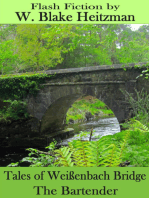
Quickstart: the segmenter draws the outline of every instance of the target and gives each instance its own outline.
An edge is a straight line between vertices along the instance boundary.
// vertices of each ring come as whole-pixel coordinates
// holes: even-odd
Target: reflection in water
[[[97,121],[92,121],[82,124],[79,125],[79,130],[82,131],[91,131],[92,127],[94,132],[92,137],[92,141],[96,141],[98,136],[103,137],[101,136],[112,135],[116,133],[120,132],[120,128],[117,118],[113,117],[115,118],[107,118],[101,119]],[[69,142],[75,139],[77,139],[80,137],[70,137],[72,138],[68,138],[62,141],[63,142],[59,144],[61,145],[68,145],[68,141]],[[83,138],[83,140],[89,140],[89,134],[88,136]]]

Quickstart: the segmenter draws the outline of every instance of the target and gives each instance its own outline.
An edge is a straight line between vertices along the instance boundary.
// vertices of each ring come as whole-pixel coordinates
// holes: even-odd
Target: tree
[[[31,70],[31,71],[47,69],[51,67],[53,67],[59,63],[63,62],[62,61],[61,52],[65,53],[70,49],[65,49],[63,45],[63,40],[72,34],[70,30],[71,30],[72,26],[70,25],[65,25],[60,25],[29,25],[18,25],[17,28],[17,36],[15,40],[16,44],[18,48],[18,52],[20,59],[24,61],[24,67],[23,69],[27,70]]]
[[[16,26],[18,25],[12,24],[6,24],[8,25],[4,24],[0,24],[0,41],[14,40],[13,39],[15,38],[16,34]]]
[[[1,51],[1,58],[0,62],[1,66],[1,71],[5,73],[11,71],[18,72],[47,70],[53,67],[59,68],[80,67],[99,65],[108,65],[120,63],[145,62],[149,61],[149,25],[142,25],[138,30],[134,31],[131,30],[130,25],[116,24],[108,25],[110,24],[86,24],[72,25],[68,24],[40,25],[29,25],[0,25],[0,35]]]
[[[10,71],[15,70],[15,66],[17,58],[17,54],[14,54],[13,41],[14,40],[8,40],[6,41],[0,42],[0,70],[1,74],[10,73]]]
[[[149,59],[149,39],[148,41],[145,33],[138,30],[139,31],[132,31],[131,29],[127,29],[121,33],[121,37],[119,41],[120,41],[121,45],[118,55],[120,63],[132,63],[143,62],[147,62]]]
[[[79,67],[99,65],[107,64],[110,65],[116,63],[118,63],[117,52],[117,46],[118,34],[121,30],[123,28],[119,25],[111,25],[93,24],[95,25],[87,24],[85,24],[81,25],[76,25],[74,30],[75,34],[73,38],[69,39],[64,43],[66,47],[72,45],[74,49],[66,54],[62,54],[64,61],[58,66],[61,67],[66,67],[64,66],[71,67]]]

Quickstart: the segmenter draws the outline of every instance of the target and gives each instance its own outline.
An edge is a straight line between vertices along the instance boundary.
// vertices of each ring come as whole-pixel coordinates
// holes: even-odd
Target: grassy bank
[[[110,109],[101,101],[92,97],[84,97],[86,98],[79,99],[76,101],[75,102],[72,106],[68,111],[66,117],[66,123],[70,123],[69,122],[70,119],[75,121],[78,120],[85,120],[86,117],[85,116],[86,112],[90,112],[92,116],[97,117],[102,117],[100,118],[107,117],[114,116],[114,115],[111,109]]]
[[[114,144],[115,145],[115,152],[118,152],[116,151],[117,149],[119,150],[118,153],[121,153],[121,161],[123,162],[128,161],[130,162],[130,166],[139,167],[149,167],[149,128],[146,126],[149,125],[149,122],[145,125],[140,122],[134,118],[125,124],[125,127],[127,124],[127,130],[124,130],[119,133],[112,135],[114,136],[109,136],[103,137],[103,138],[109,146],[110,145]]]

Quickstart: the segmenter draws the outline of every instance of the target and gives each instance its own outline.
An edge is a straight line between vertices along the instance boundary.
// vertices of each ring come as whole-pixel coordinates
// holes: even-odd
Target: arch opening
[[[115,115],[115,116],[118,120],[119,123],[121,123],[126,119],[128,118],[129,114],[129,104],[127,104],[125,100],[125,96],[123,94],[120,90],[125,85],[119,83],[91,84],[91,85],[87,83],[87,84],[76,85],[76,84],[69,85],[55,86],[54,88],[51,86],[45,88],[39,93],[38,98],[36,105],[34,109],[36,109],[34,114],[37,118],[41,120],[41,130],[39,130],[43,133],[53,133],[53,132],[62,130],[64,126],[65,122],[66,114],[71,105],[78,99],[81,97],[87,96],[91,96],[96,98],[100,100],[106,104],[112,111]]]
[[[95,97],[94,97],[90,95],[88,96],[84,96],[80,98],[77,99],[71,106],[68,110],[66,115],[66,119],[67,127],[69,128],[73,128],[75,129],[75,133],[77,133],[81,131],[94,131],[93,140],[94,140],[96,136],[112,135],[115,133],[120,132],[120,126],[118,120],[115,116],[111,109],[103,102]],[[69,139],[65,141],[61,144],[65,144]],[[71,142],[71,138],[74,138],[72,136],[70,139]]]
[[[75,120],[82,121],[88,121],[91,119],[103,118],[108,117],[116,117],[114,113],[110,107],[100,100],[95,97],[95,96],[83,94],[71,94],[73,95],[69,95],[60,98],[50,105],[43,117],[41,123],[41,132],[49,134],[58,131],[63,130],[66,125],[66,124],[70,124],[70,122],[75,123]],[[75,110],[78,105],[78,111],[81,113],[74,115],[75,111],[70,113],[70,109],[75,107]],[[75,118],[74,120],[72,117],[73,115]]]
[[[71,106],[68,110],[66,116],[66,124],[68,124],[87,121],[92,120],[96,118],[99,119],[97,118],[115,117],[115,116],[112,110],[103,102],[95,97],[94,97],[90,95],[86,96],[83,96],[77,99]]]

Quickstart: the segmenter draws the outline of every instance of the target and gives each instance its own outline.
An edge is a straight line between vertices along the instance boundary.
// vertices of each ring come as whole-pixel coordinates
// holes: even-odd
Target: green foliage
[[[37,167],[44,166],[53,167],[53,166],[64,167],[64,166],[71,167],[117,167],[125,161],[130,161],[130,166],[139,166],[148,167],[149,159],[149,128],[140,122],[133,119],[130,124],[130,128],[126,130],[116,134],[102,137],[96,141],[84,141],[81,139],[89,133],[87,132],[82,132],[78,135],[80,138],[76,140],[69,142],[68,147],[62,147],[58,149],[55,148],[56,142],[51,143],[49,147],[46,147],[50,150],[48,152],[38,151],[40,150],[29,148],[29,157],[23,158],[22,162],[26,161],[31,163],[30,167]],[[10,165],[8,166],[15,166],[19,165],[18,163]]]
[[[129,160],[131,163],[131,165],[139,167],[141,166],[144,167],[148,167],[149,159],[149,151],[148,153],[149,145],[149,128],[145,125],[143,124],[139,121],[134,118],[127,123],[127,127],[128,127],[127,131],[129,131],[129,138],[127,142],[127,146],[125,150],[124,151],[123,160]]]
[[[0,120],[4,120],[8,122],[10,119],[17,120],[21,118],[28,118],[29,114],[27,113],[26,106],[27,106],[26,102],[25,102],[18,100],[13,100],[15,101],[9,100],[5,100],[7,101],[3,101],[9,103],[9,105],[0,111]]]
[[[62,68],[77,67],[82,67],[98,65],[110,65],[120,63],[128,63],[149,62],[149,39],[148,26],[144,25],[134,32],[130,27],[130,25],[118,24],[83,24],[79,25],[63,24],[42,25],[36,24],[14,25],[0,25],[0,45],[1,43],[0,52],[0,65],[1,73],[10,73],[30,71],[38,71],[48,69],[52,67]],[[145,78],[148,78],[148,67],[144,72]]]
[[[15,39],[15,45],[17,46],[18,50],[18,54],[20,58],[24,63],[21,68],[22,70],[31,71],[38,71],[48,69],[49,67],[53,67],[62,62],[61,52],[65,53],[70,50],[69,49],[68,47],[67,49],[62,45],[64,40],[65,39],[69,36],[71,37],[72,33],[71,31],[72,25],[65,25],[61,24],[57,25],[56,24],[48,25],[40,25],[34,24],[32,25],[28,24],[24,24],[26,25],[17,25],[17,35]]]
[[[16,33],[16,26],[18,25],[12,24],[0,24],[0,39],[1,41],[5,41],[11,39],[13,39],[15,37]]]
[[[108,25],[102,24],[95,25],[88,24],[75,25],[73,31],[75,33],[73,37],[64,41],[66,48],[69,46],[73,46],[73,50],[61,55],[64,59],[62,63],[58,66],[63,68],[70,67],[82,67],[98,65],[110,65],[120,63],[132,63],[145,62],[149,60],[148,55],[149,44],[147,27],[144,26],[145,32],[139,31],[132,31],[129,25],[115,24]]]
[[[128,29],[122,32],[122,38],[121,36],[120,42],[122,42],[122,46],[119,51],[118,55],[120,63],[133,63],[144,62],[148,61],[148,56],[149,42],[144,34],[145,33],[137,32],[133,32]]]
[[[25,98],[28,94],[36,94],[39,89],[41,85],[40,84],[44,83],[46,80],[47,79],[51,78],[51,76],[47,76],[49,75],[43,73],[29,74],[25,73],[27,74],[20,75],[8,76],[4,76],[0,78],[0,85],[1,83],[0,90],[0,97],[1,99],[5,99],[9,98],[13,99],[18,98],[16,99],[21,99]]]
[[[78,120],[80,119],[84,120],[85,118],[85,113],[87,112],[91,112],[92,115],[99,114],[97,113],[103,112],[103,113],[102,117],[106,117],[110,115],[112,116],[114,115],[112,111],[109,109],[108,108],[103,102],[97,99],[95,99],[87,100],[83,98],[83,99],[75,101],[75,103],[73,103],[72,107],[68,110],[66,120],[67,124],[69,120],[69,119]]]
[[[136,118],[145,122],[148,120],[149,104],[149,94],[142,89],[140,92],[136,90],[135,91],[135,96],[134,96],[126,91],[122,91],[124,95],[125,95],[127,100],[130,104],[133,110],[133,112]]]
[[[136,65],[135,68],[139,68],[143,67],[141,68],[145,68],[144,69],[140,75],[138,76],[137,77],[137,78],[142,77],[143,77],[148,80],[149,78],[149,64],[145,64],[141,66],[141,67],[139,66],[141,65]]]
[[[48,167],[56,166],[60,167],[61,166],[73,167],[71,166],[80,167],[93,167],[95,166],[100,167],[104,166],[113,167],[117,166],[120,164],[124,148],[124,146],[126,143],[126,137],[124,137],[124,142],[121,147],[120,143],[118,148],[114,143],[110,144],[109,143],[105,137],[104,137],[96,141],[82,141],[81,139],[75,140],[69,143],[68,147],[62,147],[58,149],[55,149],[56,142],[51,143],[49,147],[46,147],[51,151],[47,152],[40,151],[32,148],[26,149],[30,151],[29,156],[30,157],[23,158],[21,162],[22,162],[26,161],[31,163],[30,167],[37,167],[44,166]],[[82,137],[88,133],[86,132],[82,132],[79,137]]]
[[[68,39],[63,42],[67,49],[67,47],[71,46],[73,50],[70,51],[66,54],[62,54],[64,60],[60,65],[60,67],[65,67],[66,64],[69,67],[83,67],[97,65],[101,65],[106,64],[110,65],[115,62],[114,58],[117,59],[113,56],[115,55],[117,34],[112,30],[117,29],[118,25],[100,25],[82,24],[80,25],[75,25],[73,29],[74,35],[73,37]]]
[[[33,94],[33,95],[37,94],[38,90],[41,88],[41,84],[45,82],[47,78],[48,79],[52,77],[47,75],[47,74],[42,73],[38,74],[39,73],[35,74],[28,74],[9,76],[4,76],[0,78],[0,85],[1,83],[0,90],[0,99],[4,101],[5,102],[9,103],[4,109],[0,110],[0,120],[4,120],[7,121],[11,119],[17,120],[20,118],[26,118],[29,116],[27,112],[26,107],[27,106],[24,100],[28,94]]]
[[[143,124],[139,121],[134,119],[134,121],[132,118],[132,121],[129,127],[129,129],[133,130],[133,131],[137,130],[141,132],[145,132],[143,133],[148,132],[149,132],[149,128],[145,125]]]
[[[70,151],[70,148],[66,147],[63,147],[58,150],[56,150],[56,154],[54,155],[58,158],[57,159],[55,163],[55,165],[61,166],[72,167],[73,165],[73,163],[71,159],[71,156],[73,152]]]
[[[145,134],[141,134],[136,131],[136,133],[132,132],[130,132],[130,138],[133,138],[129,140],[128,143],[127,149],[124,151],[124,155],[123,160],[127,160],[131,161],[131,165],[139,167],[148,167],[149,159],[149,155],[148,148],[149,150],[148,141],[147,142],[146,138]],[[133,133],[133,135],[131,134]]]
[[[8,167],[17,167],[19,164],[19,162],[15,162],[17,163],[12,163],[7,166]]]
[[[15,65],[18,57],[17,54],[14,54],[13,40],[6,40],[8,41],[4,41],[0,42],[0,73],[2,74],[9,73],[13,70],[14,70]]]
[[[54,142],[50,143],[51,144],[47,147],[46,148],[50,150],[47,152],[43,152],[36,149],[30,148],[26,150],[30,151],[29,156],[30,157],[26,157],[21,160],[21,162],[27,162],[31,163],[30,167],[42,167],[49,166],[47,167],[52,167],[54,166],[53,162],[54,164],[55,157],[53,156],[53,152],[55,148],[56,142],[55,140]],[[33,157],[30,156],[34,155],[33,156]]]
[[[149,151],[148,153],[149,148],[148,144],[139,145],[139,146],[135,144],[136,145],[131,145],[127,147],[127,150],[125,150],[124,155],[123,161],[124,160],[130,159],[128,160],[131,162],[131,166],[140,167],[148,167],[149,165],[148,166],[149,162]]]
[[[10,73],[30,71],[38,71],[48,69],[52,67],[62,68],[75,67],[81,67],[99,65],[110,65],[119,63],[146,62],[149,60],[148,51],[149,42],[148,35],[148,25],[141,26],[139,30],[133,31],[131,30],[130,25],[116,24],[83,24],[79,25],[63,24],[42,25],[36,24],[26,24],[24,25],[0,25],[0,41],[1,45],[0,52],[1,52],[0,67],[2,73]],[[143,71],[148,78],[148,69]]]

